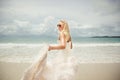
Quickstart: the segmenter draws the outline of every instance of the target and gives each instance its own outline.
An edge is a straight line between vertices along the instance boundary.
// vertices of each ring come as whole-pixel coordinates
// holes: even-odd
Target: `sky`
[[[57,26],[56,26],[59,20],[63,19],[67,21],[69,25],[70,31],[72,36],[120,36],[120,0],[0,0],[0,36],[9,36],[13,35],[16,36],[37,35],[43,35],[56,36],[58,32]]]

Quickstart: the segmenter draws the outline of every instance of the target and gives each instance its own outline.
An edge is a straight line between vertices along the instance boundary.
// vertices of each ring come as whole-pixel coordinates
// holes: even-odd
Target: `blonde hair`
[[[60,20],[60,22],[62,22],[64,26],[63,30],[61,31],[65,34],[66,40],[67,41],[71,41],[71,37],[68,24],[65,20]]]

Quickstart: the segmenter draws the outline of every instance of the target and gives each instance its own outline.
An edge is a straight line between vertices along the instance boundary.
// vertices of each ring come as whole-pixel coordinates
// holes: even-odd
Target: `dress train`
[[[56,58],[54,58],[49,61],[47,61],[48,46],[44,46],[43,50],[42,48],[39,55],[35,62],[25,71],[24,75],[21,80],[75,80],[78,67],[78,61],[75,56],[71,55],[70,50],[68,47],[64,50],[60,50],[59,53],[54,53],[56,54],[55,57]]]

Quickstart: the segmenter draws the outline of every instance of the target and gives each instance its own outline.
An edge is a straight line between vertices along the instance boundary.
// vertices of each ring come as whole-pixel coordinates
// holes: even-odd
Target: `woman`
[[[59,32],[59,36],[60,44],[56,46],[49,46],[49,52],[50,50],[54,50],[65,49],[66,48],[66,44],[69,43],[70,43],[70,47],[72,50],[72,44],[71,37],[69,32],[69,28],[67,22],[62,20],[60,20],[57,26],[60,33]]]
[[[41,53],[40,51],[40,57],[26,70],[25,74],[22,79],[23,80],[75,80],[76,71],[77,67],[77,62],[75,58],[71,55],[70,54],[70,49],[72,49],[72,42],[70,34],[68,25],[66,21],[62,20],[60,20],[57,26],[59,31],[59,44],[55,46],[51,45],[48,46],[43,48],[42,51]],[[48,61],[47,60],[47,54],[48,52],[46,51],[50,51],[53,50],[57,50],[61,51],[56,53],[57,55],[52,59]]]

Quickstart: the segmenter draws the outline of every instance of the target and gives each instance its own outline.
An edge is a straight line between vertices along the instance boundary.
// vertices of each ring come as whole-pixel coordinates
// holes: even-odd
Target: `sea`
[[[7,37],[3,36],[0,36],[0,61],[5,62],[14,62],[25,63],[29,63],[33,62],[38,55],[40,51],[41,51],[45,44],[46,45],[52,45],[57,44],[58,40],[57,37],[45,36],[11,36]],[[73,48],[70,53],[77,57],[79,61],[79,63],[120,63],[120,38],[102,38],[84,37],[74,37],[72,38],[73,44]],[[60,50],[55,50],[53,51],[49,51],[48,58],[48,60],[54,58],[59,51]]]
[[[57,39],[57,37],[49,36],[6,36],[8,37],[4,36],[0,36],[0,43],[25,43],[30,44],[28,43],[32,44],[31,43],[35,44],[38,43],[36,44],[41,43],[39,44],[44,43],[49,43],[47,44],[52,43],[56,43]],[[102,38],[101,36],[100,38],[96,37],[97,38],[93,37],[73,37],[72,39],[73,43],[82,43],[80,44],[89,43],[120,43],[120,38],[116,38],[104,37]]]

